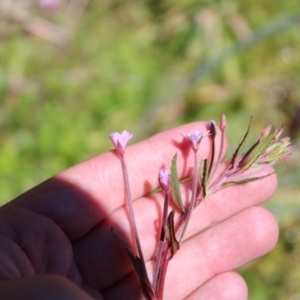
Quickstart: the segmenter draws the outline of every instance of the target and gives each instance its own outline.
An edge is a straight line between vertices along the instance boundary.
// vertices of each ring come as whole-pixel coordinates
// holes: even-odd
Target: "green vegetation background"
[[[228,122],[228,136],[231,150],[238,144],[247,126],[250,116],[254,117],[251,136],[253,142],[261,130],[268,124],[278,127],[284,125],[286,135],[292,136],[296,148],[291,159],[279,167],[279,188],[277,193],[267,205],[278,217],[281,230],[280,240],[273,252],[240,270],[249,284],[249,299],[257,300],[272,299],[300,300],[300,213],[299,164],[300,88],[300,10],[298,1],[262,0],[239,0],[214,1],[178,0],[116,1],[90,1],[80,19],[73,18],[62,7],[51,12],[34,6],[33,13],[59,26],[68,28],[71,19],[74,30],[73,36],[63,45],[59,46],[39,38],[14,23],[14,30],[8,34],[0,30],[0,127],[1,131],[0,150],[0,203],[3,204],[42,181],[70,166],[112,148],[107,134],[125,129],[133,131],[135,141],[144,138],[160,130],[190,121],[218,119],[221,113],[226,113]]]

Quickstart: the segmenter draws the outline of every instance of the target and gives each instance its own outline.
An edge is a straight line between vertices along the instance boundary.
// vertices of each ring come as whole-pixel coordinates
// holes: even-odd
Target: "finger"
[[[270,251],[276,243],[278,236],[278,226],[275,218],[270,212],[263,208],[259,207],[253,207],[247,209],[207,230],[201,234],[183,243],[180,250],[176,254],[170,262],[167,274],[164,292],[164,299],[168,299],[177,300],[186,298],[194,291],[202,287],[216,276],[236,269]],[[125,283],[121,280],[112,288],[103,291],[103,296],[110,295],[110,299],[116,299],[127,291],[132,282],[128,280],[130,276],[124,278]]]
[[[221,274],[214,277],[206,282],[200,287],[184,299],[189,300],[208,300],[206,299],[213,300],[248,300],[248,291],[247,286],[243,278],[239,274],[232,272],[226,272]]]
[[[90,269],[83,266],[95,266],[99,265],[99,269],[93,268],[95,273],[91,276],[93,280],[90,284],[97,286],[101,289],[108,287],[120,280],[132,270],[132,266],[123,247],[113,236],[110,229],[113,227],[116,233],[129,243],[131,238],[130,227],[126,210],[123,207],[115,212],[83,239],[78,240],[74,244],[74,249],[82,274],[86,274],[85,278],[89,278],[87,274],[90,274]],[[187,239],[195,234],[200,232],[209,227],[226,219],[248,207],[259,204],[267,199],[274,193],[276,186],[276,176],[272,176],[258,181],[253,182],[246,185],[227,188],[211,196],[203,201],[194,211],[187,231],[185,237]],[[163,201],[161,195],[157,193],[148,198],[144,198],[135,202],[134,207],[136,215],[136,219],[145,259],[150,259],[154,256],[155,250],[159,236],[159,223],[161,219],[161,206]],[[116,271],[110,273],[111,268]],[[261,193],[255,193],[258,189]],[[267,169],[263,172],[269,172]]]
[[[24,194],[8,205],[20,205],[45,215],[53,220],[73,239],[79,238],[116,209],[124,205],[124,186],[120,161],[115,152],[111,151],[97,156],[75,166],[50,179]],[[165,131],[129,147],[126,151],[126,157],[129,174],[129,179],[133,200],[158,187],[158,169],[164,165],[169,168],[172,157],[178,152],[178,171],[180,177],[187,176],[191,170],[192,160],[189,151],[190,147],[187,141],[183,139],[180,133],[187,133],[193,129],[207,130],[207,122],[196,122]],[[207,158],[210,152],[209,139],[204,138],[199,151],[199,159]]]
[[[209,280],[192,292],[186,297],[181,299],[190,300],[247,300],[248,290],[247,286],[243,278],[238,274],[234,272],[226,272],[221,274],[217,275]],[[117,299],[125,295],[133,299],[142,299],[142,294],[141,289],[135,274],[131,274],[120,282],[118,284],[118,294],[116,290],[110,289],[102,292],[106,300],[112,300]],[[170,300],[176,299],[172,296],[178,292],[173,289],[173,293]],[[168,298],[164,297],[165,300],[168,300]],[[189,277],[187,274],[187,278]]]
[[[271,175],[246,185],[239,185],[233,186],[219,190],[216,195],[212,195],[204,199],[193,213],[193,217],[186,237],[191,236],[241,211],[249,207],[262,204],[273,196],[276,191],[277,185],[277,177],[274,173],[274,169],[270,167],[263,167],[254,175],[259,177],[271,174]]]

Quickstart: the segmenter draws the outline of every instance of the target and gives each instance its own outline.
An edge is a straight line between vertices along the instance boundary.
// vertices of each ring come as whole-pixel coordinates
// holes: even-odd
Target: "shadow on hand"
[[[0,234],[7,233],[9,237],[21,251],[19,252],[11,248],[0,249],[0,254],[7,260],[0,277],[4,280],[10,280],[22,277],[45,274],[56,274],[64,276],[74,282],[96,299],[101,299],[104,295],[104,299],[142,299],[142,294],[140,284],[137,276],[134,271],[124,246],[112,235],[111,228],[131,246],[130,237],[123,229],[120,223],[112,218],[104,208],[103,201],[109,201],[109,196],[105,199],[98,199],[90,193],[69,182],[57,177],[53,177],[21,195],[17,198],[0,208],[0,229]],[[13,257],[13,267],[8,260]],[[10,274],[6,279],[4,274]],[[13,217],[4,217],[9,215]]]

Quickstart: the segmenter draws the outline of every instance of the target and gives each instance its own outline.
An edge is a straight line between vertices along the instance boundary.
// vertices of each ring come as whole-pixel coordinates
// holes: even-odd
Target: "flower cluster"
[[[123,243],[140,279],[143,291],[147,299],[152,300],[161,300],[163,297],[163,290],[167,267],[170,260],[180,248],[180,243],[184,235],[193,211],[198,204],[205,200],[208,195],[228,186],[248,183],[270,175],[271,174],[261,177],[252,177],[245,171],[260,166],[269,166],[283,161],[289,157],[293,149],[289,138],[280,138],[283,129],[281,128],[271,132],[271,126],[268,126],[261,134],[259,139],[244,153],[240,153],[241,149],[244,144],[249,132],[250,124],[242,141],[221,173],[216,171],[221,163],[225,137],[226,123],[225,115],[222,114],[218,132],[216,122],[210,120],[209,127],[209,131],[203,132],[197,129],[187,134],[180,134],[189,141],[194,154],[194,167],[193,174],[191,178],[192,182],[191,195],[187,201],[182,201],[182,196],[180,190],[180,181],[177,174],[177,156],[175,155],[173,159],[170,173],[165,168],[161,168],[158,173],[158,181],[163,192],[164,196],[164,202],[160,233],[155,258],[154,270],[152,283],[150,283],[141,248],[133,211],[127,172],[125,161],[125,147],[133,135],[126,130],[121,133],[115,132],[109,136],[121,160],[125,185],[127,193],[127,198],[130,215],[130,220],[138,253],[137,257],[120,238],[116,236]],[[197,155],[201,142],[205,138],[211,138],[211,156],[199,164]],[[177,208],[170,211],[169,202],[169,195],[171,195]],[[219,149],[216,149],[216,143],[217,131],[220,135],[219,140]],[[176,219],[174,214],[178,214]]]

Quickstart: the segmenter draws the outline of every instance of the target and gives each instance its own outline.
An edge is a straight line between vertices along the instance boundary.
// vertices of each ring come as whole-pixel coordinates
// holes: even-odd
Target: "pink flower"
[[[125,148],[129,140],[131,139],[132,135],[132,134],[125,130],[121,133],[115,132],[110,134],[110,138],[117,151],[119,154],[119,155],[123,156],[125,152]]]
[[[203,137],[205,137],[209,135],[211,133],[208,131],[204,133],[197,129],[193,131],[192,131],[187,135],[185,135],[181,133],[183,137],[187,139],[191,142],[193,150],[196,151],[197,151],[200,143]]]
[[[159,182],[160,184],[162,189],[166,192],[168,192],[170,187],[169,182],[169,175],[168,171],[164,168],[160,168],[159,173],[159,178],[158,176]]]

